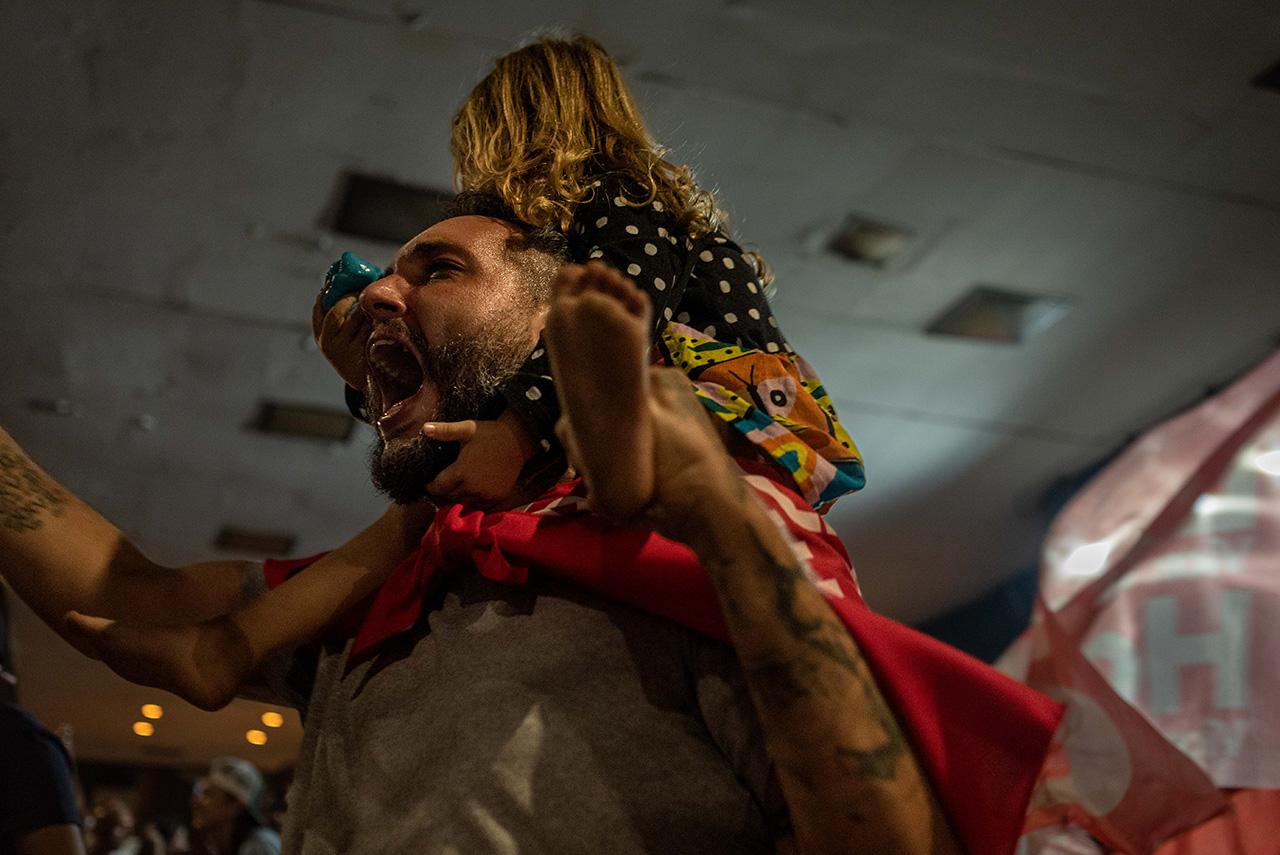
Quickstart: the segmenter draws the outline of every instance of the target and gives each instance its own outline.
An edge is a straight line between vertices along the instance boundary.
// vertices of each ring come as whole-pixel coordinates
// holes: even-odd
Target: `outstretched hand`
[[[104,619],[70,611],[64,617],[68,638],[80,652],[102,661],[118,674],[131,682],[168,691],[205,710],[220,709],[232,700],[251,669],[252,658],[247,644],[236,626],[227,618],[218,618],[199,624],[173,626]]]

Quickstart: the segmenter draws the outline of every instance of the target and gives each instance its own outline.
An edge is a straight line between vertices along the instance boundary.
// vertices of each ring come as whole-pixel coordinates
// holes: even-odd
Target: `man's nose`
[[[407,312],[404,297],[409,285],[404,278],[395,274],[390,274],[366,286],[359,296],[359,304],[366,315],[375,321],[383,321],[401,317]]]

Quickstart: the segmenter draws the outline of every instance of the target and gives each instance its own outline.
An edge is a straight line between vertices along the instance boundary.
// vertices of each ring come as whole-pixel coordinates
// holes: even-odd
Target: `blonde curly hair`
[[[667,150],[652,138],[617,64],[597,41],[583,35],[569,38],[542,37],[497,59],[494,68],[470,93],[452,121],[451,151],[459,190],[489,192],[502,198],[520,219],[535,227],[553,225],[567,233],[578,205],[592,196],[594,180],[608,173],[623,173],[638,184],[645,197],[627,201],[637,208],[657,200],[694,239],[727,227],[725,218],[710,193],[698,187],[689,168],[666,161]],[[766,282],[769,277],[762,258],[749,252]]]

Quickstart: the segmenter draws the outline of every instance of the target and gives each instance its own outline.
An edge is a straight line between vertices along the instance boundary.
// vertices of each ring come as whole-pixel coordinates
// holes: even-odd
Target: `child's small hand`
[[[314,305],[312,321],[314,337],[321,352],[348,385],[363,392],[366,385],[365,347],[371,330],[371,324],[367,316],[359,307],[357,293],[342,297],[326,314],[323,308],[323,292]]]
[[[459,503],[481,510],[500,508],[515,493],[521,471],[534,452],[534,440],[514,415],[507,411],[495,420],[469,420],[454,422],[424,424],[423,435],[439,441],[454,441],[462,443],[457,460],[438,475],[427,487],[427,493],[437,501],[447,503]]]
[[[72,610],[64,618],[69,638],[78,650],[105,663],[116,673],[132,682],[169,691],[204,710],[220,709],[232,700],[252,668],[252,656],[234,624],[224,616],[200,624],[173,626],[111,620],[84,615]]]

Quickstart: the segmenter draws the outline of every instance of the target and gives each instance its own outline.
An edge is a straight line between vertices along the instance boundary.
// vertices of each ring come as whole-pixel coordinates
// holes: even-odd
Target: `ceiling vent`
[[[829,251],[845,259],[878,268],[884,266],[910,243],[913,235],[905,229],[877,222],[855,215],[850,215],[843,224],[832,236],[827,245]]]
[[[355,425],[355,419],[346,411],[312,406],[286,404],[265,400],[250,426],[256,430],[289,436],[337,442],[345,441],[350,437]]]
[[[979,285],[950,307],[924,330],[931,334],[963,337],[995,342],[1020,343],[1055,323],[1069,309],[1070,303],[1062,298],[1014,292],[986,285]]]
[[[60,398],[56,399],[30,398],[25,401],[26,407],[33,412],[66,417],[83,415],[83,409],[79,404],[68,399]]]
[[[214,542],[215,547],[222,550],[263,556],[276,555],[287,555],[292,551],[296,541],[295,535],[287,533],[261,531],[230,526],[224,526],[219,532]]]
[[[1257,88],[1280,92],[1280,63],[1276,63],[1253,79],[1252,85]]]
[[[405,184],[353,172],[342,175],[337,206],[328,228],[346,234],[400,246],[443,218],[443,207],[454,195],[449,192]]]

